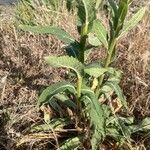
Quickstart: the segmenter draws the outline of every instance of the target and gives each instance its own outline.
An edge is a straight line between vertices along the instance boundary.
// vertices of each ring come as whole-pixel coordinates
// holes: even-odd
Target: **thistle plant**
[[[67,6],[69,12],[74,5],[78,11],[77,16],[77,27],[80,38],[79,40],[75,39],[67,32],[57,27],[47,26],[26,26],[22,25],[19,27],[25,31],[30,31],[35,33],[50,34],[56,37],[66,44],[66,56],[49,56],[45,57],[45,61],[51,66],[56,68],[61,67],[69,69],[69,71],[75,75],[75,82],[73,83],[66,81],[55,83],[46,88],[41,94],[38,99],[38,103],[41,108],[48,106],[54,111],[62,114],[56,119],[52,118],[44,111],[44,119],[46,124],[39,125],[45,127],[41,130],[51,130],[48,126],[52,126],[54,131],[58,126],[62,128],[65,126],[70,127],[69,124],[73,124],[77,131],[75,136],[67,139],[66,141],[57,143],[58,149],[76,149],[80,147],[94,150],[98,149],[99,144],[103,142],[107,137],[111,137],[117,142],[119,146],[126,144],[131,148],[130,144],[131,140],[131,134],[141,130],[138,125],[134,125],[134,117],[121,117],[117,112],[121,109],[127,109],[127,104],[126,99],[119,85],[122,72],[110,65],[116,60],[117,48],[117,44],[120,39],[132,29],[134,28],[137,23],[141,20],[145,12],[146,8],[142,8],[127,21],[126,18],[131,1],[129,0],[119,0],[119,2],[112,0],[108,0],[109,14],[109,23],[107,29],[103,24],[101,20],[97,19],[98,10],[101,6],[102,2],[101,0],[66,0]],[[104,61],[100,60],[96,63],[89,63],[85,62],[87,54],[89,51],[89,46],[90,44],[90,51],[96,47],[104,47],[107,55]],[[147,125],[148,120],[144,120],[142,123],[142,127]],[[72,112],[72,116],[66,113],[68,109]],[[113,103],[117,103],[117,108],[113,107]],[[39,131],[39,127],[35,127],[34,130],[38,128]],[[149,128],[141,128],[145,130]],[[87,142],[90,140],[90,144]],[[44,126],[47,125],[47,128]]]

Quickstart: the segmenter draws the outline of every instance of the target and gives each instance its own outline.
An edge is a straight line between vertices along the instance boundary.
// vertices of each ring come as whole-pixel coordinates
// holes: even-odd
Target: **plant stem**
[[[78,76],[77,85],[77,98],[76,96],[77,102],[77,111],[78,117],[77,117],[79,122],[78,123],[80,122],[81,114],[81,112],[82,108],[80,100],[81,94],[82,82],[83,78]]]
[[[78,77],[77,86],[77,98],[79,99],[81,97],[81,93],[82,81],[82,77]]]
[[[81,32],[80,45],[80,50],[79,61],[83,63],[84,63],[84,58],[85,60],[84,55],[84,53],[85,49],[87,36],[88,28],[88,24],[86,24],[81,27]]]
[[[112,56],[114,52],[116,44],[116,40],[114,37],[110,42],[108,50],[106,59],[105,63],[104,68],[108,68],[111,62]],[[100,88],[103,82],[105,75],[104,73],[103,76],[102,74],[98,80],[98,85],[96,91],[97,94],[98,92],[98,91]]]
[[[88,24],[84,24],[81,28],[81,32],[80,43],[80,48],[79,61],[84,64],[84,53],[86,45],[86,42],[88,30]],[[78,75],[77,88],[77,104],[78,112],[80,115],[81,109],[81,105],[80,101],[81,93],[82,83],[83,77],[79,76]]]

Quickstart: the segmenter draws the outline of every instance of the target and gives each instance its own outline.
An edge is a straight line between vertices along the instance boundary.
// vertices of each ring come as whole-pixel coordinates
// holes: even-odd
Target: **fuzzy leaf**
[[[31,132],[36,132],[47,131],[51,131],[52,129],[56,130],[54,129],[61,129],[65,126],[71,123],[69,120],[61,118],[56,118],[58,119],[52,119],[49,124],[44,124],[33,126],[30,131]]]
[[[145,6],[144,8],[142,8],[134,15],[133,16],[130,20],[125,23],[123,29],[122,28],[122,32],[119,37],[119,38],[123,36],[135,27],[142,18],[144,15],[146,10]]]
[[[107,72],[107,69],[102,67],[100,64],[96,63],[94,64],[90,64],[85,67],[84,70],[85,73],[89,74],[89,75],[94,77],[97,78],[106,72]]]
[[[115,92],[121,102],[121,103],[127,110],[127,104],[125,96],[124,96],[122,91],[118,84],[119,83],[117,83],[113,81],[108,81],[104,84],[112,88]]]
[[[57,83],[56,83],[48,87],[43,91],[38,100],[38,102],[40,105],[49,101],[50,99],[51,98],[55,95],[59,93],[63,92],[67,90],[71,93],[75,94],[76,92],[76,91],[75,87],[71,84],[67,82],[59,82]]]
[[[81,143],[81,137],[74,137],[69,139],[68,139],[60,145],[60,147],[56,150],[73,150],[79,147]]]
[[[138,123],[140,124],[134,125],[129,126],[130,129],[132,133],[134,133],[142,131],[150,131],[150,117],[148,117],[144,119],[140,122]]]
[[[125,140],[124,136],[120,134],[120,132],[116,129],[118,128],[112,127],[109,128],[108,127],[106,133],[108,137],[111,137],[117,141],[119,141],[123,139]]]
[[[97,10],[99,7],[102,1],[103,0],[96,0],[96,4],[95,9]]]
[[[109,3],[113,11],[115,17],[115,15],[117,15],[118,10],[118,6],[116,2],[113,0],[108,0]]]
[[[64,30],[57,27],[47,26],[32,26],[24,25],[20,25],[20,28],[25,31],[29,31],[35,33],[46,34],[50,34],[55,36],[60,40],[67,44],[69,44],[75,42],[75,41],[70,35],[70,34],[65,31]]]
[[[75,58],[78,58],[79,54],[80,46],[78,42],[75,42],[70,44],[65,48],[67,55],[71,57],[71,56]]]
[[[119,1],[119,6],[116,16],[113,18],[115,19],[114,22],[115,35],[117,38],[119,34],[123,27],[124,21],[125,21],[125,17],[126,17],[129,5],[129,4],[128,0],[123,0],[125,1],[120,0],[122,1]]]
[[[95,20],[93,26],[93,31],[97,37],[100,41],[100,43],[101,41],[103,45],[107,48],[108,48],[107,36],[107,32],[105,28],[101,22],[100,20]]]
[[[83,95],[82,99],[86,106],[87,105],[89,110],[90,111],[88,111],[92,126],[93,126],[93,133],[91,141],[92,146],[92,150],[96,150],[100,141],[104,138],[105,134],[105,118],[102,106],[101,105],[97,99],[96,100],[94,92],[91,89],[84,87],[81,91]]]
[[[90,45],[91,43],[91,45],[96,47],[101,45],[101,43],[97,37],[95,36],[93,35],[95,34],[89,33],[88,36],[88,41]]]
[[[77,105],[71,100],[70,99],[67,95],[64,94],[66,93],[60,94],[61,93],[57,94],[53,97],[56,99],[60,101],[66,106],[71,108],[76,109]]]
[[[69,12],[71,11],[74,5],[74,2],[76,1],[72,0],[66,0],[67,2],[66,1],[66,6]]]
[[[95,1],[91,0],[77,0],[78,6],[78,15],[81,23],[84,24],[88,24],[93,21],[96,17],[95,8],[95,4],[94,6]]]
[[[51,97],[48,102],[49,102],[49,104],[51,107],[52,108],[57,112],[62,113],[60,114],[65,115],[65,112],[58,103],[56,99],[54,98],[56,97]]]
[[[59,56],[61,57],[53,56],[47,56],[49,57],[45,57],[46,62],[51,66],[54,67],[62,67],[66,68],[71,69],[76,72],[77,76],[80,77],[82,73],[82,71],[83,67],[85,66],[76,59],[72,57],[66,56]]]

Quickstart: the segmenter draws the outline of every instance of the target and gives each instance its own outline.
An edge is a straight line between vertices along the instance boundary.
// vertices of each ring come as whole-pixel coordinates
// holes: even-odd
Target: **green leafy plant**
[[[56,83],[46,88],[39,97],[38,101],[39,107],[45,107],[50,106],[50,108],[58,114],[58,118],[54,121],[60,120],[62,118],[66,118],[70,122],[60,122],[61,126],[58,127],[62,128],[66,125],[69,129],[73,126],[76,130],[76,134],[72,137],[69,138],[58,145],[58,149],[76,149],[80,147],[94,150],[98,149],[99,144],[103,142],[107,137],[111,137],[117,142],[119,146],[126,144],[131,145],[131,134],[147,128],[143,126],[139,129],[139,126],[134,124],[134,118],[122,118],[117,112],[122,108],[127,109],[127,104],[126,99],[119,85],[122,72],[110,66],[116,60],[117,44],[121,37],[130,31],[142,18],[146,8],[141,8],[128,22],[126,19],[127,14],[131,0],[121,0],[117,2],[113,0],[108,0],[109,12],[109,23],[107,28],[96,16],[99,8],[101,4],[101,0],[67,0],[67,6],[69,12],[73,6],[76,6],[78,12],[77,19],[77,24],[78,32],[80,36],[79,40],[74,39],[69,33],[59,28],[48,26],[26,26],[22,25],[19,27],[25,31],[30,31],[36,33],[50,34],[58,38],[66,44],[66,52],[67,56],[49,56],[45,57],[45,61],[51,66],[56,68],[61,67],[68,69],[73,73],[75,79],[73,83],[66,81]],[[104,61],[100,61],[96,63],[92,63],[88,64],[86,61],[86,57],[89,50],[89,45],[91,49],[93,48],[102,46],[105,48],[107,55]],[[42,130],[52,130],[48,127],[53,121],[52,116],[43,111],[44,113],[44,119],[47,125],[42,125],[44,129]],[[54,131],[57,126],[52,125]],[[148,121],[145,121],[147,126],[149,125]],[[41,125],[35,128],[41,129]],[[117,109],[113,104],[117,104]],[[89,141],[91,141],[89,145]]]

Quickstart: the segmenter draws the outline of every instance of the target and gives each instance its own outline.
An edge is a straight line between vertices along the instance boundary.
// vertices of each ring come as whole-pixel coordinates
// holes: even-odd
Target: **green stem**
[[[82,107],[81,104],[80,100],[81,94],[82,82],[83,78],[79,76],[78,75],[77,86],[77,98],[76,96],[77,102],[77,110],[78,118],[80,121]]]
[[[82,77],[78,77],[77,86],[77,98],[78,100],[81,96],[81,92],[82,84]]]
[[[84,53],[86,44],[88,29],[88,24],[86,24],[81,27],[81,32],[80,45],[80,50],[79,61],[83,63],[84,63],[85,58],[84,57]]]
[[[108,51],[105,63],[104,68],[108,68],[111,62],[112,56],[115,49],[116,43],[116,39],[114,38],[115,39],[111,40],[108,50]],[[99,77],[98,82],[99,80],[98,85],[96,91],[97,94],[103,82],[105,75],[104,73],[101,77],[100,75],[100,79]]]
[[[88,24],[84,24],[81,29],[80,45],[80,48],[79,61],[84,64],[84,53],[86,46],[86,42],[88,30]],[[77,103],[78,111],[79,115],[81,111],[81,102],[80,104],[81,91],[83,78],[80,76],[78,76],[77,87]]]

